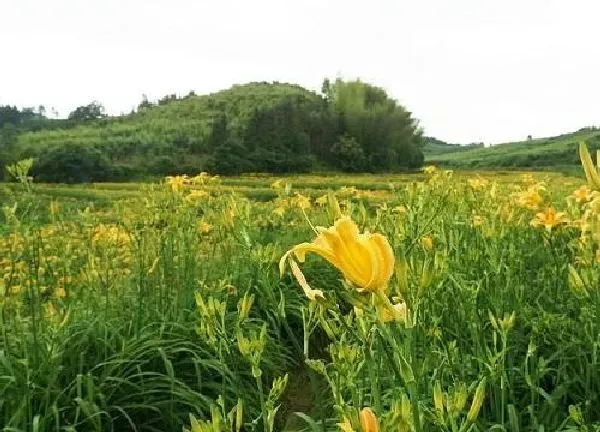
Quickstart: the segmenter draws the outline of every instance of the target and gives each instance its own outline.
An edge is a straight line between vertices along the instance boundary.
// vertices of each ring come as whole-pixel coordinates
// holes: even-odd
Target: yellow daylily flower
[[[273,211],[273,215],[274,214],[280,217],[281,217],[285,214],[286,210],[285,207],[281,206],[277,206]]]
[[[355,432],[349,419],[345,417],[341,423],[337,423],[337,425],[340,429],[343,432]]]
[[[395,260],[393,251],[388,241],[383,235],[376,233],[360,233],[356,224],[348,217],[343,217],[336,221],[333,227],[318,229],[319,233],[313,242],[298,244],[284,254],[280,261],[280,271],[282,275],[289,256],[293,253],[300,262],[304,262],[306,253],[311,252],[321,256],[343,273],[345,278],[353,284],[362,292],[374,292],[384,289],[387,285],[393,273]]]
[[[468,179],[468,183],[470,187],[474,190],[480,190],[486,188],[489,182],[489,181],[480,177],[476,177],[478,178]]]
[[[277,189],[275,190],[282,189],[284,185],[283,184],[283,179],[277,179],[279,180],[276,180],[269,186],[273,189]]]
[[[407,307],[405,302],[400,302],[395,304],[394,304],[389,308],[385,307],[383,308],[382,317],[383,322],[386,323],[393,321],[396,321],[400,323],[405,323],[407,319]]]
[[[359,415],[359,419],[362,431],[363,432],[378,432],[379,430],[377,419],[374,413],[371,408],[365,407],[360,411]]]
[[[192,202],[203,198],[209,196],[209,192],[202,190],[192,190],[184,199],[188,202]]]
[[[545,190],[544,186],[541,184],[531,186],[527,189],[516,194],[517,203],[520,207],[529,209],[530,210],[537,210],[543,202],[544,198],[539,192]]]
[[[533,175],[530,173],[526,173],[521,175],[521,179],[523,183],[534,183],[535,180]]]
[[[421,243],[424,249],[428,251],[432,249],[433,247],[433,238],[430,236],[423,236],[421,239]]]
[[[202,172],[200,173],[191,179],[191,182],[195,184],[203,184],[208,181],[209,175],[207,172]]]
[[[293,198],[295,205],[299,208],[303,210],[309,209],[311,206],[310,198],[298,193],[296,193],[294,198]]]
[[[588,201],[592,198],[592,191],[586,186],[584,185],[579,188],[573,192],[572,197],[574,198],[576,202],[580,204],[584,203]]]
[[[328,195],[326,194],[323,195],[317,198],[316,199],[315,201],[317,205],[322,206],[326,205],[328,202]]]
[[[204,221],[200,221],[197,226],[200,233],[209,233],[211,230],[212,232],[213,227],[212,225]]]
[[[482,225],[484,221],[483,217],[480,215],[473,215],[472,218],[472,225],[473,227],[477,227]]]
[[[189,182],[189,179],[187,175],[183,175],[181,176],[169,176],[165,177],[165,183],[171,187],[172,191],[176,192],[180,192],[184,189],[184,185]]]
[[[549,207],[543,212],[536,214],[535,218],[531,221],[531,225],[535,227],[543,226],[549,231],[553,228],[561,224],[568,222],[568,220],[564,212],[557,212],[553,207]]]

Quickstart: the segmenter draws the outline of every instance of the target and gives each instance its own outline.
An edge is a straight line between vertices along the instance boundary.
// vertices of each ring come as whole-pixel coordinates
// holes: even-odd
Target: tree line
[[[135,110],[126,115],[110,117],[98,102],[76,108],[66,119],[49,119],[42,110],[17,110],[13,107],[0,107],[0,130],[13,129],[8,141],[0,137],[0,150],[4,149],[5,160],[30,157],[35,159],[33,171],[39,180],[54,182],[75,182],[137,179],[177,173],[207,171],[223,174],[238,174],[250,172],[294,173],[318,170],[336,170],[348,172],[380,172],[407,169],[421,166],[423,162],[423,138],[421,129],[411,113],[388,95],[384,89],[359,81],[345,81],[338,79],[332,82],[325,79],[320,94],[292,84],[272,83],[249,83],[208,95],[197,95],[192,92],[182,97],[168,95],[153,104],[145,97]]]

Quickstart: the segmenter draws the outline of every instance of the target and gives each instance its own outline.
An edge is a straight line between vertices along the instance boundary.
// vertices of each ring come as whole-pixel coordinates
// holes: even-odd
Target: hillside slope
[[[26,156],[38,157],[55,147],[74,145],[92,148],[101,152],[111,165],[123,170],[123,176],[128,177],[135,169],[152,174],[163,174],[173,172],[197,171],[211,151],[213,126],[222,117],[232,119],[226,125],[230,133],[237,134],[257,109],[267,109],[289,99],[296,106],[319,105],[322,99],[314,93],[295,85],[281,84],[251,83],[208,95],[198,96],[194,95],[171,101],[163,105],[153,105],[124,116],[112,117],[80,125],[73,128],[24,133],[19,136],[17,142],[17,151]]]
[[[192,94],[182,98],[166,97],[156,105],[145,102],[129,115],[93,119],[61,124],[52,123],[53,127],[37,131],[22,131],[10,151],[14,158],[34,157],[34,175],[45,182],[70,182],[138,179],[142,177],[206,171],[223,174],[237,174],[245,172],[306,172],[315,169],[380,172],[420,166],[423,160],[421,131],[411,113],[388,96],[385,90],[359,81],[345,82],[339,79],[334,82],[325,81],[322,95],[293,84],[263,82],[240,85],[212,94],[199,96]]]
[[[451,151],[439,152],[425,152],[426,162],[430,164],[460,168],[508,168],[513,167],[534,168],[557,167],[575,165],[580,165],[577,147],[580,141],[586,141],[591,150],[600,148],[600,129],[594,128],[585,128],[576,132],[553,137],[501,144],[483,148],[471,148],[462,146]]]

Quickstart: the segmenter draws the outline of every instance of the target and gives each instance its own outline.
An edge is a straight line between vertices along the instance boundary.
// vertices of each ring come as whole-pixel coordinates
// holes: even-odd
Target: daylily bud
[[[236,428],[236,432],[240,432],[241,429],[243,424],[243,401],[240,397],[236,406],[236,417],[235,422]]]
[[[456,413],[460,413],[464,408],[466,404],[467,396],[468,396],[467,391],[466,385],[464,383],[459,385],[454,391],[453,403],[453,407]]]
[[[506,332],[510,330],[514,327],[515,319],[515,313],[513,310],[513,313],[509,315],[505,314],[503,319],[499,321],[500,327],[502,331]]]
[[[486,379],[484,377],[478,385],[469,411],[467,415],[467,421],[470,423],[474,423],[478,416],[479,412],[484,400],[485,396]]]
[[[438,418],[442,423],[444,420],[444,408],[443,395],[440,382],[436,381],[434,388],[434,404]]]
[[[428,258],[424,261],[422,272],[421,279],[417,295],[420,299],[425,294],[425,290],[428,288],[431,283],[433,277],[433,273],[432,268],[434,264],[434,260]]]
[[[430,236],[423,236],[421,239],[421,243],[423,248],[427,251],[433,249],[433,238]]]
[[[569,264],[568,268],[569,274],[568,281],[569,279],[569,285],[574,292],[579,295],[587,295],[587,290],[584,282],[581,277],[573,266]]]
[[[239,321],[243,321],[248,318],[250,310],[252,306],[254,299],[254,294],[248,296],[246,292],[242,299],[238,303],[238,316]]]
[[[362,432],[378,432],[379,430],[377,419],[374,413],[370,407],[364,407],[359,414],[359,419],[362,430]]]

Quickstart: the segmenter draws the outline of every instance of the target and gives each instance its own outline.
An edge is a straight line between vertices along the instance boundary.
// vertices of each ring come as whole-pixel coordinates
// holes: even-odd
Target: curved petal
[[[320,234],[338,260],[338,268],[344,275],[348,279],[359,286],[363,286],[367,284],[371,278],[371,272],[370,265],[365,265],[369,262],[369,253],[367,248],[359,243],[356,238],[351,238],[343,225],[341,231],[344,236],[343,238],[335,227],[324,231]]]
[[[290,260],[290,266],[293,274],[303,290],[305,295],[310,299],[308,300],[314,300],[318,297],[324,298],[324,295],[322,291],[317,289],[317,290],[311,288],[307,282],[305,277],[298,265],[294,260]]]
[[[375,233],[370,236],[369,241],[373,249],[376,253],[376,258],[378,262],[378,270],[375,284],[377,288],[382,288],[388,283],[392,276],[394,271],[395,257],[392,249],[387,239],[383,235]]]
[[[331,249],[312,243],[302,243],[292,248],[289,252],[293,252],[294,254],[300,262],[304,262],[305,260],[306,253],[310,252],[315,253],[325,259],[333,265],[339,268],[339,261],[335,254]]]

